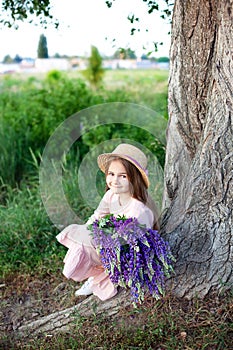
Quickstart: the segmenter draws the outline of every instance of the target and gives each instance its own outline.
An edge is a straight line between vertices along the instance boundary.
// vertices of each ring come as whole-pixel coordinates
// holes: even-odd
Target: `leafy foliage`
[[[136,55],[134,51],[129,48],[120,48],[114,53],[113,57],[117,59],[136,59]]]
[[[16,21],[26,21],[30,22],[35,21],[35,17],[40,20],[38,22],[46,27],[49,18],[51,21],[53,18],[50,11],[50,0],[28,0],[24,1],[16,0],[2,0],[2,7],[3,13],[1,16],[0,23],[6,26],[10,27],[14,26],[17,27]],[[58,20],[53,20],[55,27],[58,27]]]
[[[102,66],[102,58],[98,50],[95,46],[91,46],[91,54],[88,60],[88,67],[83,73],[88,80],[91,84],[92,86],[97,87],[102,81],[103,76],[104,74],[104,70]]]
[[[142,144],[147,147],[150,151],[156,155],[161,166],[164,167],[165,159],[165,145],[157,139],[156,140],[155,136],[136,126],[130,125],[131,124],[113,123],[94,127],[90,129],[86,119],[84,122],[84,128],[85,132],[82,138],[84,143],[90,147],[90,148],[97,144],[110,139],[117,139],[123,141],[128,139],[130,134],[130,138]]]

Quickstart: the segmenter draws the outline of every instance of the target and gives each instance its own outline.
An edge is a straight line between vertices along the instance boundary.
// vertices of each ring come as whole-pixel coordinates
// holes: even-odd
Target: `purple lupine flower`
[[[116,286],[121,286],[125,288],[129,287],[131,291],[131,299],[134,305],[142,302],[148,293],[157,299],[164,294],[165,286],[165,276],[168,277],[173,270],[172,265],[174,260],[168,243],[163,240],[156,230],[148,229],[145,225],[141,225],[136,218],[127,218],[124,216],[114,216],[111,214],[105,217],[95,221],[89,228],[92,232],[93,236],[93,240],[102,262],[105,269],[108,273],[111,280]]]

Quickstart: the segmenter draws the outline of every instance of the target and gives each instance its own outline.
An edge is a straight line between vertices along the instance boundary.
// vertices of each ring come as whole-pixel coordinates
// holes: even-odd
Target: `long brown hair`
[[[146,205],[150,209],[151,209],[154,215],[154,220],[153,229],[154,229],[158,230],[160,225],[159,224],[159,218],[158,211],[156,205],[153,200],[148,194],[147,187],[140,172],[132,163],[125,159],[116,156],[112,156],[107,163],[105,169],[105,175],[107,176],[110,165],[113,161],[120,161],[125,168],[130,184],[130,189],[132,197],[140,201]],[[106,184],[106,191],[110,189],[108,187]]]
[[[139,170],[130,162],[127,160],[116,156],[114,157],[115,156],[111,157],[106,165],[105,171],[105,175],[107,176],[110,165],[113,161],[120,161],[125,168],[126,169],[126,173],[128,177],[130,184],[130,189],[132,197],[140,201],[145,204],[146,204],[148,196],[146,185]],[[106,191],[109,189],[107,185],[106,187]]]

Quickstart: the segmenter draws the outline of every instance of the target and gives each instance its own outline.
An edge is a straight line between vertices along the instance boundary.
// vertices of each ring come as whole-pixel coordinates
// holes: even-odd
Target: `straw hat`
[[[97,161],[98,165],[101,170],[101,171],[105,172],[106,166],[108,162],[111,158],[115,156],[118,157],[125,159],[132,163],[140,172],[142,176],[147,188],[149,187],[149,183],[147,167],[147,158],[143,152],[141,150],[134,146],[129,144],[119,144],[112,153],[105,153],[98,156]]]

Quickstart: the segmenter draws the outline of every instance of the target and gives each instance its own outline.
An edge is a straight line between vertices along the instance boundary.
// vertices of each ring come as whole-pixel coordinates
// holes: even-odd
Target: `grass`
[[[104,84],[105,88],[110,90],[115,88],[122,89],[126,91],[130,91],[133,97],[135,102],[151,108],[157,112],[161,115],[167,118],[167,94],[168,74],[168,70],[154,70],[129,70],[107,71],[104,77]]]
[[[19,189],[11,190],[10,195],[8,192],[8,198],[5,205],[0,206],[0,216],[1,226],[0,231],[1,237],[0,256],[1,276],[3,277],[10,273],[17,271],[32,271],[44,259],[54,253],[58,254],[54,240],[55,227],[53,228],[37,192],[37,189],[27,187],[21,190]]]
[[[21,79],[21,75],[0,77],[0,167],[1,171],[0,176],[4,184],[14,186],[27,176],[32,169],[31,164],[31,150],[38,160],[49,138],[61,123],[70,116],[91,106],[114,102],[128,102],[145,106],[150,108],[160,116],[167,118],[167,84],[168,72],[159,70],[149,71],[106,71],[105,79],[101,88],[94,90],[88,86],[88,82],[84,81],[81,72],[74,72],[67,74],[55,71],[49,73],[46,77],[38,75]],[[82,157],[86,151],[96,144],[86,144],[82,141],[81,153]],[[90,120],[88,119],[85,126],[90,129]],[[103,140],[106,130],[99,133]],[[160,126],[153,127],[158,130]],[[162,157],[164,160],[164,148]],[[165,134],[163,129],[161,134]]]
[[[43,264],[45,269],[51,269],[51,262],[61,261],[66,249],[56,242],[55,236],[59,231],[50,220],[46,212],[40,196],[40,189],[38,185],[38,179],[35,177],[31,182],[24,185],[19,188],[12,189],[11,187],[7,187],[7,198],[4,205],[0,205],[0,223],[1,221],[0,232],[1,239],[0,248],[0,278],[5,278],[8,274],[17,273],[27,273],[35,271]],[[72,207],[76,210],[82,220],[86,220],[92,213],[91,209],[85,205],[80,194],[79,194],[75,185],[77,173],[73,170],[69,172],[64,180],[64,190]]]

